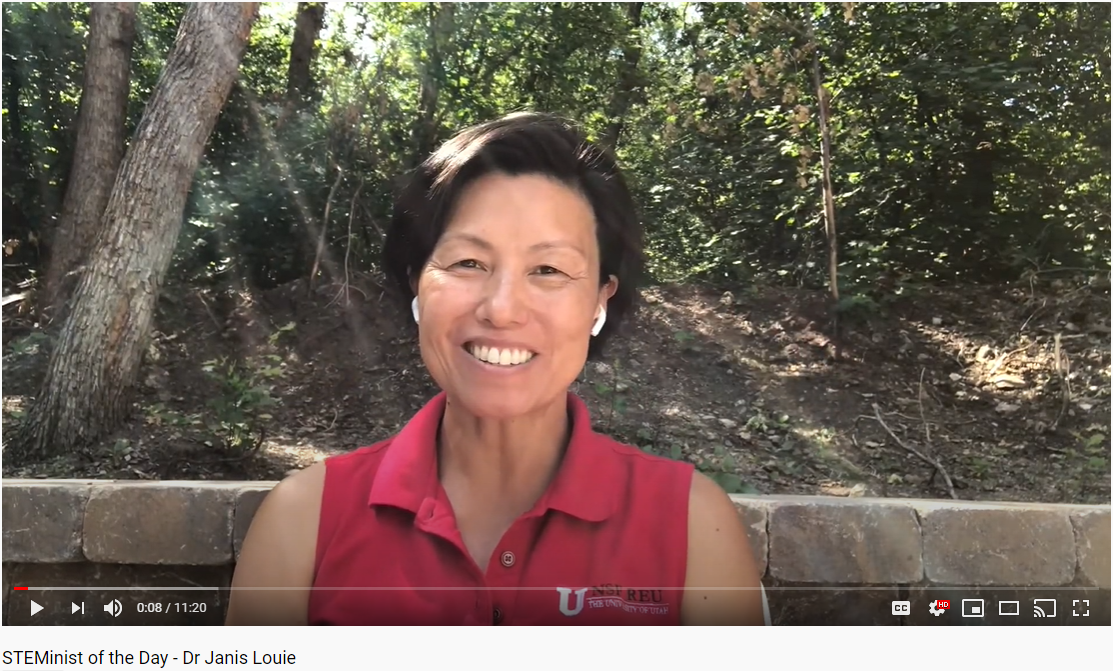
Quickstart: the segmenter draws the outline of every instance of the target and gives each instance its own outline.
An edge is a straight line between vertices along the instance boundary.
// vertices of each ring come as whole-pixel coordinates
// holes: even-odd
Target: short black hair
[[[643,231],[630,191],[612,154],[589,140],[571,121],[543,113],[520,112],[464,129],[440,147],[409,175],[394,204],[392,219],[383,248],[383,267],[407,303],[414,297],[411,282],[420,274],[447,225],[447,221],[464,188],[479,177],[496,172],[513,176],[535,174],[553,178],[582,194],[593,209],[600,255],[600,285],[613,276],[619,281],[616,292],[607,305],[607,320],[599,335],[591,339],[588,358],[597,358],[609,336],[613,334],[633,308],[643,270]]]

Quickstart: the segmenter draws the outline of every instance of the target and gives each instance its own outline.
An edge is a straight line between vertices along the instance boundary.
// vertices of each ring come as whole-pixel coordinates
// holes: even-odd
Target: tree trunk
[[[17,458],[48,458],[86,445],[116,428],[127,415],[129,393],[137,377],[151,327],[160,285],[169,267],[180,228],[187,195],[208,138],[237,75],[239,65],[259,3],[200,3],[190,5],[183,19],[175,43],[121,167],[103,216],[105,229],[98,235],[52,356],[42,388],[6,456]]]
[[[837,232],[835,216],[835,208],[831,175],[832,152],[829,125],[828,93],[822,83],[818,46],[809,27],[809,40],[813,46],[812,55],[812,73],[818,105],[818,118],[821,137],[822,185],[828,257],[829,287],[832,300],[834,359],[839,359],[841,338],[838,312],[839,292],[837,270]]]
[[[637,71],[642,52],[640,38],[637,33],[642,24],[642,11],[644,2],[626,3],[628,28],[623,47],[623,60],[620,65],[619,76],[615,91],[608,106],[607,115],[610,123],[601,139],[601,144],[612,153],[616,151],[624,123],[638,80]]]
[[[130,78],[130,60],[136,29],[136,3],[95,3],[90,6],[89,35],[82,94],[77,123],[77,137],[59,223],[50,246],[50,260],[45,281],[44,306],[54,307],[54,317],[60,316],[62,305],[74,283],[73,278],[92,245],[113,185],[125,149],[125,128]]]
[[[316,44],[323,26],[325,7],[324,3],[313,3],[303,2],[298,4],[298,11],[290,51],[290,59],[287,78],[286,103],[275,128],[281,128],[288,119],[305,101],[313,92],[312,64],[316,51]]]
[[[442,37],[452,33],[454,21],[454,7],[452,2],[429,3],[429,13],[427,33],[429,58],[425,64],[421,79],[419,98],[419,113],[415,123],[415,153],[411,162],[415,166],[421,163],[435,148],[437,141],[437,131],[436,114],[439,100],[441,84],[444,78],[443,63],[440,45]]]
[[[303,3],[298,4],[298,11],[291,48],[287,82],[287,99],[292,100],[302,100],[311,93],[313,87],[311,67],[316,48],[316,42],[322,29],[325,7],[322,3]]]
[[[995,202],[995,170],[996,144],[984,117],[975,109],[965,109],[960,116],[964,131],[966,147],[962,159],[965,169],[959,180],[957,205],[962,213],[960,220],[967,223],[952,228],[949,245],[952,258],[958,260],[961,265],[973,264],[987,269],[1001,256],[999,252],[1002,241],[992,238],[999,229],[991,225]]]

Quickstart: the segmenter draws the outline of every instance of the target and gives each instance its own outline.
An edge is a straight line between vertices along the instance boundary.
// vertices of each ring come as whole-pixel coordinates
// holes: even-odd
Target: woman
[[[593,432],[585,405],[568,387],[633,305],[641,258],[641,231],[626,184],[612,159],[559,119],[522,113],[464,130],[424,162],[398,200],[384,251],[385,266],[412,303],[423,361],[441,390],[393,439],[321,462],[280,482],[261,506],[245,540],[234,577],[228,624],[762,624],[763,612],[759,578],[742,524],[731,501],[718,486],[686,464],[656,457]]]

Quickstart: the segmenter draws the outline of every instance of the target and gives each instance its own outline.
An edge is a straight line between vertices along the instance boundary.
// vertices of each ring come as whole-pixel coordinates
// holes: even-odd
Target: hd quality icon
[[[947,600],[938,599],[929,603],[929,612],[934,616],[939,616],[946,612],[947,609],[950,608],[950,602]]]

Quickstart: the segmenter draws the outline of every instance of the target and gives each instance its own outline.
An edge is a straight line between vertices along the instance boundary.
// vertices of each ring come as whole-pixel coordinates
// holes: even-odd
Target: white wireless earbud
[[[415,323],[419,323],[420,321],[419,315],[418,300],[416,296],[415,296],[411,304],[412,312]]]
[[[604,326],[606,319],[606,310],[600,305],[600,312],[593,325],[591,331],[591,336],[598,336]]]

